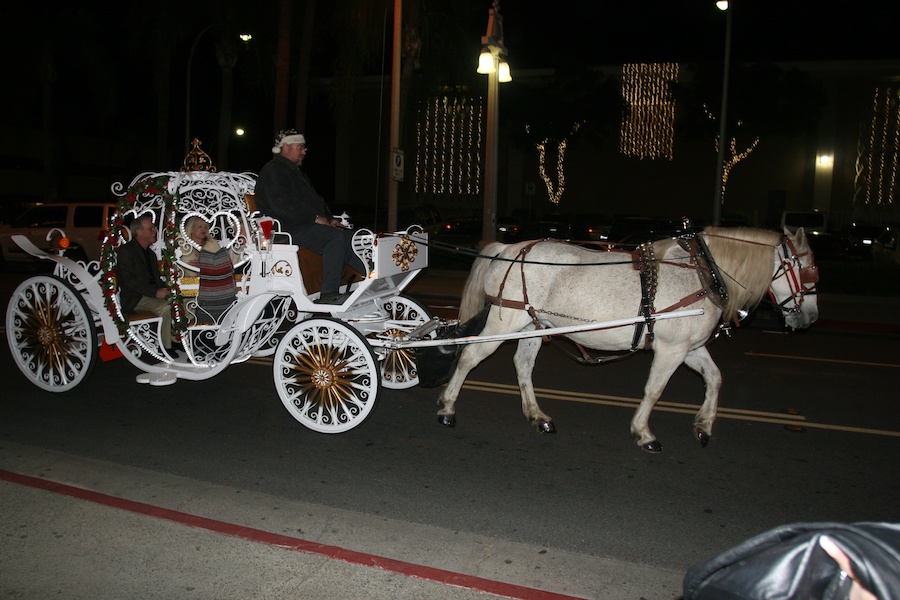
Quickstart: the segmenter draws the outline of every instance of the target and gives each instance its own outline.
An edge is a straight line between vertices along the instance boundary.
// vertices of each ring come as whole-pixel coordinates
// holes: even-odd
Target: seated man
[[[172,346],[172,319],[170,302],[166,297],[168,289],[161,279],[156,255],[149,247],[157,240],[158,230],[149,215],[140,215],[130,225],[131,239],[119,249],[116,269],[123,313],[146,311],[162,317],[161,330],[161,343],[171,358],[178,358],[178,352]]]
[[[363,274],[367,271],[362,262],[352,251],[352,231],[340,227],[340,220],[334,218],[323,197],[318,194],[300,167],[307,153],[307,148],[304,136],[293,130],[279,132],[272,150],[274,157],[261,169],[255,190],[257,206],[262,213],[279,220],[282,230],[290,233],[294,242],[322,255],[324,272],[319,304],[342,304],[346,297],[339,294],[342,273],[345,263]]]

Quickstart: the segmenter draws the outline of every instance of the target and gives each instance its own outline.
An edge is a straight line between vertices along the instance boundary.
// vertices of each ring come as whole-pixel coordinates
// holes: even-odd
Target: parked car
[[[781,218],[781,230],[786,229],[793,235],[801,226],[806,233],[817,232],[823,233],[827,231],[827,213],[815,211],[783,211]]]
[[[875,240],[882,231],[884,231],[884,227],[873,225],[853,223],[843,231],[841,236],[842,240],[843,250],[848,257],[856,257],[868,260],[872,260],[872,247]]]
[[[37,205],[25,211],[8,225],[0,225],[0,252],[7,263],[30,261],[34,259],[13,242],[12,235],[23,235],[38,247],[49,252],[57,252],[56,239],[48,241],[47,236],[55,227],[64,232],[71,243],[65,254],[78,260],[97,260],[100,256],[100,232],[108,228],[110,220],[116,206],[111,203],[60,203]]]
[[[876,264],[895,264],[900,265],[900,252],[898,252],[898,243],[900,243],[900,230],[893,228],[887,228],[873,241],[872,248],[872,253],[873,259]]]
[[[839,236],[833,233],[827,232],[817,232],[813,231],[808,233],[806,237],[816,260],[839,260],[847,258],[846,252]]]
[[[620,217],[615,220],[608,233],[608,241],[618,244],[627,245],[638,245],[644,242],[657,240],[676,236],[684,232],[683,223],[672,220],[657,218],[633,217]]]
[[[506,243],[512,243],[521,239],[522,226],[522,222],[519,217],[511,216],[497,217],[497,240]]]

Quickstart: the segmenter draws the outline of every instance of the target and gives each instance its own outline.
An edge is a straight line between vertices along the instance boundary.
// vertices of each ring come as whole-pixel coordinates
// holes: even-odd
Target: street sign
[[[404,153],[402,149],[394,148],[393,150],[392,165],[392,179],[396,181],[404,181]]]

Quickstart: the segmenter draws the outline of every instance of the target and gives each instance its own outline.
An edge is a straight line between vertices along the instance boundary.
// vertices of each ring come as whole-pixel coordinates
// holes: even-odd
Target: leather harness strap
[[[644,337],[643,349],[650,349],[654,338],[653,325],[654,302],[658,283],[658,268],[653,251],[652,243],[647,242],[640,245],[634,254],[635,258],[634,266],[640,272],[641,296],[639,315],[643,317],[645,321],[635,323],[635,329],[631,347],[632,351],[637,349],[645,326],[647,331]]]
[[[520,249],[518,254],[514,260],[510,262],[499,288],[497,296],[486,295],[486,301],[501,308],[506,307],[518,310],[525,310],[531,317],[536,329],[542,329],[545,327],[540,322],[535,311],[534,307],[530,305],[528,298],[526,280],[524,271],[525,257],[535,245],[545,240],[535,240]],[[507,280],[513,267],[517,263],[519,264],[522,284],[522,288],[523,300],[511,300],[503,298],[503,291]],[[542,338],[546,341],[550,338],[546,337]]]
[[[641,297],[639,313],[643,320],[635,323],[635,329],[631,350],[627,355],[639,349],[641,337],[645,338],[642,349],[650,349],[654,338],[653,328],[654,322],[652,314],[670,312],[698,302],[709,296],[717,305],[722,306],[727,302],[727,291],[717,267],[714,262],[705,243],[699,235],[679,239],[679,244],[690,253],[689,263],[681,263],[664,260],[660,261],[655,258],[652,242],[643,244],[632,253],[634,269],[639,271],[641,283]],[[546,240],[535,240],[520,249],[515,259],[511,260],[499,287],[497,295],[486,295],[486,301],[494,306],[526,311],[531,317],[536,329],[546,329],[537,316],[537,310],[529,302],[524,268],[526,256],[535,245]],[[704,284],[701,288],[662,310],[657,311],[654,307],[655,297],[658,286],[658,267],[660,263],[699,271]],[[522,300],[512,300],[503,297],[503,290],[515,264],[518,264],[522,283]],[[576,344],[581,352],[583,361],[588,362],[590,358],[584,348]],[[549,342],[549,336],[544,336],[544,340]]]

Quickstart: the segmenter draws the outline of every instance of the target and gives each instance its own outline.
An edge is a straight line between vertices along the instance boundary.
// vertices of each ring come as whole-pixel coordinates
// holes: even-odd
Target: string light
[[[883,181],[886,167],[885,162],[885,156],[887,149],[887,143],[890,120],[890,103],[885,101],[882,107],[883,113],[882,126],[881,145],[879,154],[880,156],[878,179],[879,183]],[[884,205],[884,192],[883,185],[878,185],[878,205]],[[891,98],[891,90],[887,89],[886,98]]]
[[[866,138],[861,137],[858,150],[856,176],[856,197],[863,197],[862,205],[866,206],[889,207],[894,205],[900,159],[900,116],[896,97],[897,89],[877,87],[874,91],[871,109],[871,117]]]
[[[564,138],[557,142],[557,183],[554,190],[553,182],[547,174],[545,166],[546,160],[546,146],[551,141],[550,138],[545,138],[535,145],[539,154],[539,173],[547,188],[549,200],[555,204],[559,204],[561,198],[564,192],[565,188],[564,157],[568,138]],[[576,122],[570,131],[570,136],[575,135],[585,122]],[[530,133],[530,125],[526,125],[526,131]]]
[[[628,108],[623,116],[620,133],[620,151],[623,155],[654,159],[659,158],[673,159],[675,105],[670,92],[670,83],[678,81],[678,63],[655,63],[653,64],[623,64],[622,81],[622,96]]]
[[[415,193],[420,194],[466,196],[475,196],[481,193],[480,170],[482,143],[483,111],[478,101],[463,96],[443,95],[434,97],[420,104],[417,127],[417,150],[415,164],[416,173],[414,179]]]
[[[736,138],[732,137],[730,141],[730,149],[731,157],[724,161],[723,168],[722,183],[721,181],[722,191],[721,197],[724,204],[725,191],[727,183],[731,170],[741,161],[748,157],[757,146],[761,138],[757,136],[745,150],[741,152],[737,152]],[[737,121],[737,127],[740,128],[743,122]],[[718,141],[715,147],[718,153]]]

